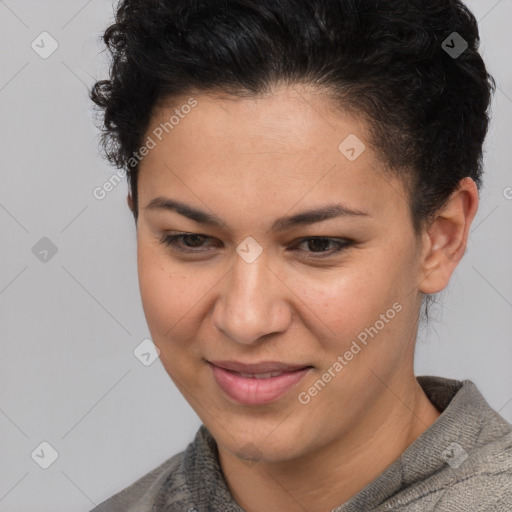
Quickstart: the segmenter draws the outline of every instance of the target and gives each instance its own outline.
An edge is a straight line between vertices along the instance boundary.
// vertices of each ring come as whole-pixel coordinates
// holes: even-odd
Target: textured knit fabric
[[[461,381],[429,376],[419,376],[417,380],[431,401],[443,414],[374,480],[348,501],[340,505],[331,512],[405,511],[410,512],[512,512],[512,426],[490,407],[472,381]],[[203,424],[185,451],[174,456],[124,490],[102,503],[90,512],[205,512],[209,511],[232,512],[244,512],[231,496],[218,461],[216,442]]]

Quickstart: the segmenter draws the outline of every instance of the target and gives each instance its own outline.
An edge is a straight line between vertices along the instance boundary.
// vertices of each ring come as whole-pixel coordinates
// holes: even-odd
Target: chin
[[[229,422],[229,426],[222,427],[216,424],[211,428],[207,425],[208,430],[212,433],[218,444],[235,456],[250,463],[261,462],[275,463],[290,460],[298,457],[302,454],[300,432],[292,432],[289,428],[277,426],[280,420],[270,422],[262,424],[255,428],[253,419],[252,428],[248,429],[246,425],[235,422]]]

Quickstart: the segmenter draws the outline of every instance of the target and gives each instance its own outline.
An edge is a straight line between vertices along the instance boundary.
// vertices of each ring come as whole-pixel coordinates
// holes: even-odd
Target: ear
[[[128,206],[132,212],[133,213],[134,208],[133,203],[133,199],[131,194],[129,193],[127,196],[127,200]]]
[[[422,258],[419,291],[425,294],[434,294],[443,290],[448,284],[453,272],[465,253],[470,227],[478,209],[479,198],[477,185],[471,178],[467,177],[460,181],[458,188],[450,197],[447,203],[438,213],[435,219],[422,235]]]

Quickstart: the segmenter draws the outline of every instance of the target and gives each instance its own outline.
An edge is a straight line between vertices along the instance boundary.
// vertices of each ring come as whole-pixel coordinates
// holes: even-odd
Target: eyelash
[[[301,252],[308,252],[315,256],[307,256],[308,258],[315,259],[325,258],[340,253],[345,249],[353,245],[354,241],[349,239],[338,239],[334,238],[317,236],[318,237],[307,237],[299,240],[297,245],[313,240],[326,240],[335,243],[339,247],[328,251],[318,252],[298,250]],[[165,234],[159,238],[159,242],[166,246],[186,254],[198,254],[205,251],[200,248],[194,249],[190,247],[188,250],[179,248],[177,241],[182,240],[186,237],[192,236],[201,237],[204,241],[213,238],[208,236],[194,233],[183,233],[179,235],[173,235]]]

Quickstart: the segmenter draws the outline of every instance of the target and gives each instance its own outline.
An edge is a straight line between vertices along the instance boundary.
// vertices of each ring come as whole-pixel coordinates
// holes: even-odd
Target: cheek
[[[204,355],[199,353],[198,334],[203,324],[209,307],[208,297],[217,280],[199,270],[192,265],[188,267],[174,263],[160,248],[141,245],[138,249],[138,272],[141,300],[147,324],[153,341],[160,351],[160,358],[166,370],[174,375],[178,375],[189,370]]]
[[[306,306],[315,313],[318,323],[325,325],[327,332],[335,333],[344,340],[348,334],[353,334],[355,330],[363,328],[379,319],[379,315],[392,307],[393,303],[400,299],[399,289],[396,282],[392,279],[388,279],[389,273],[374,266],[355,265],[340,272],[332,273],[329,278],[321,282],[313,276],[310,280],[302,280],[299,287],[301,299]]]
[[[175,326],[185,314],[188,301],[187,294],[191,293],[187,277],[175,272],[158,252],[150,247],[141,246],[138,250],[138,274],[140,291],[143,308],[147,322],[155,343],[160,344],[166,339],[171,337]]]
[[[193,339],[193,332],[186,327],[191,325],[191,319],[186,316],[188,311],[186,294],[188,289],[186,278],[174,275],[156,258],[152,258],[150,254],[142,251],[138,266],[140,292],[144,313],[153,343],[157,346],[160,352],[159,357],[162,364],[169,375],[183,394],[187,387],[183,388],[182,384],[187,382],[187,374],[193,374],[190,368],[191,358],[187,356],[187,351],[191,345],[187,343],[187,339]]]
[[[305,307],[314,313],[315,337],[321,343],[324,354],[322,360],[327,369],[334,364],[339,355],[348,363],[342,372],[355,383],[368,376],[369,372],[363,369],[370,368],[384,372],[391,371],[400,361],[404,352],[404,348],[410,338],[407,328],[414,323],[414,311],[410,308],[411,297],[406,298],[408,280],[405,266],[393,264],[381,258],[359,260],[359,265],[352,265],[321,283],[314,279],[301,282],[301,294]]]

